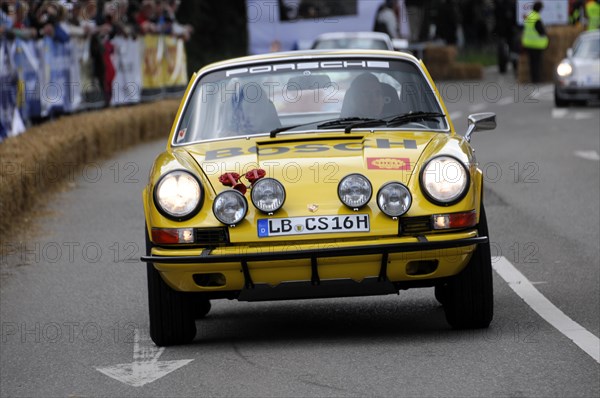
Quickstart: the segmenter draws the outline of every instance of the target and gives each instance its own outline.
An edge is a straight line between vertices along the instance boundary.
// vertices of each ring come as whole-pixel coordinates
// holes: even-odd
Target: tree
[[[188,60],[188,72],[193,72],[210,63],[229,58],[246,55],[248,46],[246,2],[242,0],[217,1],[211,0],[182,0],[177,16],[179,22],[183,24],[191,24],[194,28],[194,32],[189,42],[186,43],[186,48]]]

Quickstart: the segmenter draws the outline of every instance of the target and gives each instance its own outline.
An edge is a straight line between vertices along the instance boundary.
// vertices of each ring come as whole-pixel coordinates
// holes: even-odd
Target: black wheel
[[[434,287],[434,291],[435,297],[438,302],[443,305],[447,301],[448,293],[448,289],[447,284],[440,284],[442,285],[437,285]]]
[[[556,90],[555,90],[554,94],[554,98],[555,106],[559,108],[566,107],[569,105],[569,101],[566,100],[561,98]]]
[[[211,304],[210,300],[203,298],[196,298],[194,301],[194,306],[193,310],[194,318],[197,319],[201,319],[203,318],[210,312],[211,308]]]
[[[152,263],[147,263],[147,270],[148,292],[150,329],[150,335],[155,344],[159,346],[165,346],[185,344],[190,343],[194,338],[196,334],[196,329],[192,307],[193,302],[188,294],[174,290],[166,284]],[[149,254],[152,245],[148,237],[146,229],[146,243],[147,253]]]
[[[489,243],[478,245],[465,269],[454,278],[448,281],[447,288],[447,296],[443,303],[447,321],[455,329],[471,329],[488,327],[493,317],[493,287],[490,245]],[[489,236],[485,211],[482,204],[478,231],[480,236]]]

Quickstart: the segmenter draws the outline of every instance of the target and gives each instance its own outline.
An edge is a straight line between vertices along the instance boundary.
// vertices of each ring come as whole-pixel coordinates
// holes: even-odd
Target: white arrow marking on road
[[[559,118],[563,118],[567,115],[569,111],[567,109],[557,108],[553,108],[552,111],[552,116],[554,119]]]
[[[570,318],[554,305],[534,287],[530,281],[504,257],[493,257],[493,268],[508,284],[515,293],[519,296],[535,311],[547,322],[572,341],[587,354],[593,358],[596,362],[600,363],[600,339]]]
[[[164,346],[160,348],[154,345],[149,336],[142,336],[140,329],[135,329],[134,340],[133,363],[119,364],[114,366],[95,368],[100,372],[123,383],[136,387],[140,387],[161,378],[170,373],[190,363],[194,359],[184,360],[163,361],[158,362],[159,358],[165,350]]]
[[[593,150],[588,150],[590,151],[575,151],[575,156],[582,158],[587,160],[600,161],[600,156],[597,151]]]

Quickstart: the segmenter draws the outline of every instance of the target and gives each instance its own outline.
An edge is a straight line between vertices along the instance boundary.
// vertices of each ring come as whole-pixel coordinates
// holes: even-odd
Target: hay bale
[[[429,73],[434,80],[445,80],[449,78],[450,74],[450,65],[437,64],[433,63],[435,64],[428,65],[426,66]]]
[[[479,80],[483,78],[483,68],[480,64],[460,63],[456,63],[451,65],[450,65],[448,78],[454,80]]]
[[[69,175],[76,166],[97,160],[98,157],[109,156],[114,152],[140,142],[168,135],[179,104],[179,100],[166,100],[158,102],[66,116],[30,129],[20,136],[9,138],[0,144],[0,234],[8,234],[14,222],[27,209],[33,206],[39,196],[56,183]]]
[[[457,48],[454,46],[429,46],[424,49],[423,59],[426,64],[451,64],[455,62],[457,55]]]

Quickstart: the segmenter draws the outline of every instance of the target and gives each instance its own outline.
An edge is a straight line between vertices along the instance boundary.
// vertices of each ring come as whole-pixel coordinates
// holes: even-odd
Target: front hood
[[[577,85],[592,87],[600,86],[600,61],[591,59],[574,58],[572,60],[574,72],[572,78],[574,80],[579,84]]]
[[[352,173],[362,173],[370,179],[375,188],[391,180],[400,181],[407,185],[424,150],[432,139],[441,134],[428,132],[398,132],[382,131],[364,134],[322,133],[281,136],[273,139],[266,137],[209,142],[186,147],[186,149],[201,167],[217,194],[225,188],[219,181],[219,176],[227,172],[242,174],[255,168],[265,169],[268,177],[276,178],[283,183],[289,196],[296,195],[305,195],[308,189],[315,184],[331,184],[335,187],[342,177]]]
[[[290,217],[314,217],[358,214],[357,218],[367,216],[370,220],[369,236],[397,236],[399,220],[387,216],[378,209],[376,194],[382,186],[391,181],[403,182],[412,193],[413,203],[405,217],[417,217],[446,212],[460,212],[474,209],[479,196],[479,179],[472,179],[470,193],[461,202],[450,207],[440,207],[428,201],[421,192],[418,176],[425,162],[432,157],[443,154],[453,156],[470,169],[471,176],[476,174],[476,165],[470,145],[460,136],[437,132],[375,131],[361,133],[325,132],[285,134],[272,139],[267,136],[229,139],[175,147],[160,156],[152,173],[154,185],[160,176],[172,170],[180,168],[195,170],[204,186],[205,197],[202,209],[194,218],[177,224],[182,226],[213,227],[221,225],[211,211],[216,195],[231,188],[223,185],[218,178],[225,173],[233,172],[243,175],[252,169],[260,168],[266,171],[266,176],[279,180],[286,189],[285,205],[273,215],[262,214],[250,204],[245,219],[233,228],[228,229],[231,242],[255,242],[257,238],[257,225],[267,219],[282,219]],[[366,176],[372,184],[373,196],[367,205],[356,213],[341,203],[337,191],[339,180],[352,173],[360,173]],[[361,236],[365,232],[328,233],[329,238],[336,239],[340,237],[347,239]],[[173,225],[156,212],[157,220],[149,225]],[[311,234],[293,236],[295,240],[310,240],[316,238]],[[289,236],[277,236],[268,240],[288,242]],[[241,182],[248,186],[250,182],[242,177]],[[250,190],[245,196],[250,203]]]

